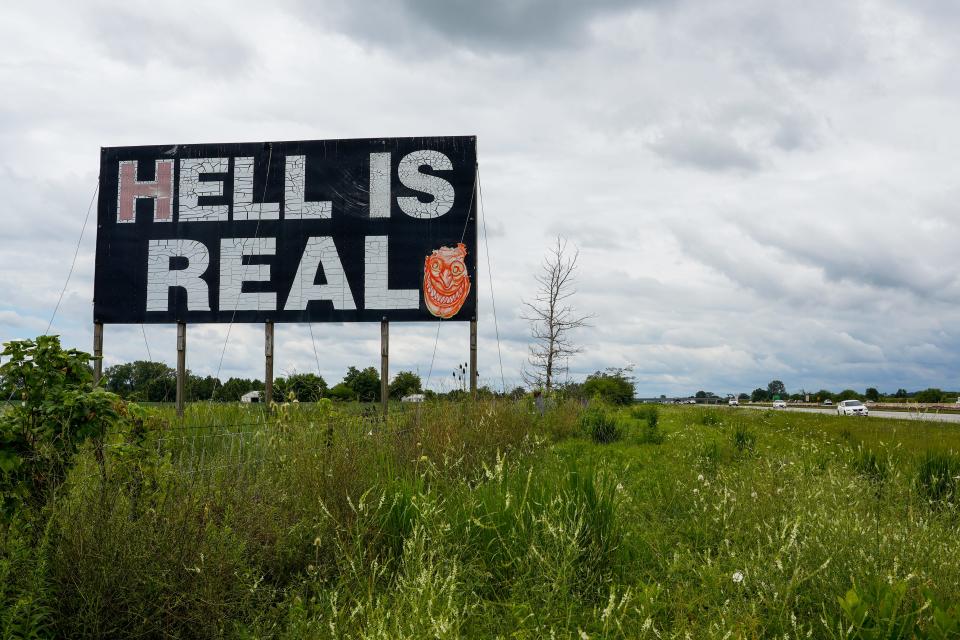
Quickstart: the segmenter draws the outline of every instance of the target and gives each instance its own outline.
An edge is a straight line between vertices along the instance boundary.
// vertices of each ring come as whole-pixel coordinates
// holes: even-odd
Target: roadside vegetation
[[[5,377],[21,380],[19,399],[0,416],[0,485],[5,500],[0,535],[0,633],[5,637],[458,638],[960,638],[960,510],[957,506],[960,428],[952,425],[698,407],[620,406],[549,399],[541,415],[532,399],[422,403],[395,411],[387,424],[363,406],[322,401],[265,407],[192,403],[181,423],[169,408],[145,410],[91,386],[84,355],[47,342],[27,346],[3,365]]]

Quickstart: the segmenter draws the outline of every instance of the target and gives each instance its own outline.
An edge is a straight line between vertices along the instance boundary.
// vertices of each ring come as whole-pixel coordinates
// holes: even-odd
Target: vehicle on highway
[[[845,400],[840,402],[837,408],[838,415],[853,415],[868,416],[869,412],[867,407],[860,400]]]
[[[728,400],[728,405],[731,406],[738,406],[739,404],[738,400],[736,398],[732,398]]]
[[[829,406],[833,404],[832,401],[833,400],[827,399],[823,401],[823,405],[825,406]]]
[[[775,400],[772,405],[772,408],[777,409],[786,409],[787,406],[785,401],[783,400]]]

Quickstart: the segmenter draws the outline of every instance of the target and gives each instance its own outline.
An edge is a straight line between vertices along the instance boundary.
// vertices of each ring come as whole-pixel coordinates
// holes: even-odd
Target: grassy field
[[[960,514],[952,494],[960,472],[960,428],[953,425],[696,407],[635,408],[582,413],[577,404],[560,404],[538,417],[529,403],[429,404],[394,413],[390,422],[330,404],[284,406],[270,416],[255,407],[192,405],[183,424],[165,409],[136,432],[112,438],[99,465],[96,451],[85,451],[43,518],[17,522],[3,530],[0,589],[5,637],[33,631],[40,637],[439,638],[841,638],[952,637],[960,595]]]

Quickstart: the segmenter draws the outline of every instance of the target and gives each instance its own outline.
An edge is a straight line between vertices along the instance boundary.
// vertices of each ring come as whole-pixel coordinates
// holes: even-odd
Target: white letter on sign
[[[254,203],[254,159],[250,157],[238,157],[234,158],[233,220],[252,220],[279,219],[279,203]]]
[[[210,174],[226,174],[228,170],[228,158],[206,158],[204,159],[180,159],[179,197],[178,214],[179,221],[227,221],[229,205],[199,205],[199,196],[223,196],[223,179],[204,181],[200,180],[201,175]]]
[[[439,177],[420,172],[420,166],[426,166],[435,170],[452,170],[453,166],[448,157],[440,152],[429,150],[421,150],[406,155],[400,162],[398,169],[398,177],[403,186],[434,196],[430,202],[423,203],[416,197],[398,197],[397,201],[401,209],[408,215],[415,218],[434,218],[444,215],[452,208],[454,201],[454,189],[450,182]]]
[[[283,310],[305,310],[310,300],[331,300],[335,310],[356,310],[355,302],[335,245],[330,237],[323,236],[309,238]],[[313,284],[319,267],[322,267],[325,284]]]
[[[276,293],[263,291],[255,292],[242,292],[243,282],[270,282],[270,264],[243,264],[243,256],[275,255],[276,238],[222,238],[221,242],[220,263],[220,311],[247,310],[276,310]]]
[[[370,218],[379,217],[389,217],[391,206],[391,153],[386,151],[381,153],[371,153],[369,160],[369,214]]]
[[[147,311],[168,311],[168,292],[170,287],[182,287],[187,295],[187,311],[210,311],[208,286],[201,277],[209,265],[209,252],[201,242],[183,239],[176,240],[152,240],[148,241]],[[187,267],[180,269],[171,269],[171,259],[187,260]]]
[[[306,200],[305,190],[306,156],[287,156],[285,162],[285,178],[284,215],[285,219],[326,219],[331,217],[332,205],[331,201],[310,201]]]
[[[364,308],[369,309],[419,309],[419,297],[420,293],[418,289],[388,289],[388,249],[387,236],[366,236],[365,241],[365,297]]]

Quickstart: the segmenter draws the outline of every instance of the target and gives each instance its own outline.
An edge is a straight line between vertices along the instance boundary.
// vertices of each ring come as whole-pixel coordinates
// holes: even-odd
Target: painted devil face
[[[428,310],[435,316],[446,319],[458,313],[468,296],[471,285],[464,260],[467,253],[464,243],[458,243],[456,247],[442,247],[433,251],[425,260],[423,288],[424,299]]]

